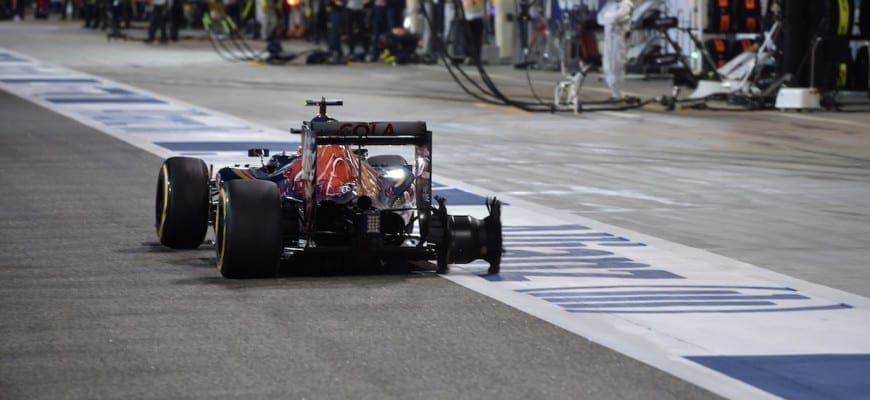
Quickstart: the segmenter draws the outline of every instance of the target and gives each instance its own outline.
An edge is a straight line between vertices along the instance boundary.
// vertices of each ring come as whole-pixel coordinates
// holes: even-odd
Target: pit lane
[[[714,398],[708,392],[427,272],[363,276],[293,277],[253,281],[225,281],[214,268],[214,250],[168,251],[155,242],[152,224],[154,181],[162,159],[10,95],[0,91],[6,124],[0,137],[2,168],[0,206],[0,247],[3,257],[0,273],[0,391],[4,398],[374,398],[619,398]]]
[[[693,137],[694,142],[687,143],[681,135],[693,133],[672,130],[682,124],[690,127],[693,119],[669,121],[646,115],[615,118],[591,117],[591,125],[602,126],[601,131],[580,132],[567,130],[577,121],[549,122],[523,115],[504,116],[501,110],[469,110],[461,105],[439,104],[457,117],[442,122],[445,142],[435,149],[451,145],[451,151],[440,153],[436,168],[446,175],[456,176],[491,190],[505,187],[532,186],[532,190],[511,190],[515,196],[530,196],[534,202],[547,202],[551,205],[695,246],[710,248],[740,259],[758,258],[776,268],[796,268],[796,275],[823,279],[860,294],[863,286],[849,275],[850,267],[858,269],[863,248],[860,240],[865,231],[858,227],[861,215],[856,220],[840,219],[827,213],[854,212],[865,198],[860,187],[851,187],[843,181],[861,181],[866,178],[860,172],[862,150],[838,143],[814,143],[812,137],[791,138],[762,121],[752,121],[762,126],[751,132],[730,133],[727,121],[714,118],[707,134],[717,136],[712,138]],[[228,90],[216,80],[208,83],[205,93],[191,93],[189,81],[173,81],[167,77],[178,75],[178,67],[166,67],[167,82],[159,79],[160,67],[146,67],[148,79],[140,73],[127,75],[97,62],[89,72],[108,73],[129,83],[143,86],[153,91],[179,97],[190,102],[225,110],[276,126],[306,118],[305,110],[280,102],[288,93],[276,90],[268,91],[264,102],[275,114],[258,116],[266,110],[249,108],[251,103],[234,106],[219,94]],[[407,103],[408,95],[394,97],[379,93],[371,95],[361,90],[355,93],[360,104],[380,104],[384,107],[348,108],[347,119],[371,119],[372,108],[387,118],[393,113],[382,110],[398,110],[398,115],[422,115],[421,119],[445,119],[430,107]],[[782,237],[775,234],[800,235],[790,231],[799,213],[812,232],[802,239],[831,240],[821,249],[793,249],[784,246],[793,243],[793,237]],[[784,190],[791,182],[777,182],[783,175],[819,192],[805,193],[794,202],[780,202],[766,196],[779,190],[783,198],[795,194]],[[153,176],[143,173],[140,198],[143,221],[150,221],[150,206]],[[657,143],[647,143],[648,139],[631,137],[642,134],[633,128],[640,122],[664,124],[672,129],[655,132]],[[844,255],[836,270],[818,271],[817,251],[831,251]],[[698,183],[696,174],[686,176],[674,172],[688,165],[701,170],[704,177],[700,182],[710,193],[697,193],[685,188]],[[838,200],[849,198],[845,203],[832,204],[820,213],[806,207],[835,192]],[[579,172],[586,177],[582,185],[562,185],[546,176],[570,176]],[[557,369],[570,380],[577,377],[568,371],[595,360],[576,360]],[[644,174],[662,173],[662,169],[672,174],[665,185],[651,184]],[[812,180],[820,174],[840,179],[822,192]],[[796,162],[788,152],[796,150],[817,156],[813,163]],[[571,145],[570,151],[555,151],[573,138],[569,135],[580,135],[590,142]],[[860,143],[848,129],[840,128],[843,134],[825,140],[836,142],[853,140]],[[730,140],[740,142],[740,135],[756,136],[742,143],[746,148],[733,150],[733,142],[724,143],[723,134]],[[591,144],[601,132],[607,132],[610,145]],[[744,170],[750,171],[748,182],[737,183],[735,177]],[[466,177],[469,167],[481,171],[481,178]],[[262,86],[250,90],[250,96],[262,99]],[[673,199],[673,193],[691,193],[692,199]],[[551,388],[555,394],[578,393],[565,388]],[[551,343],[529,336],[538,346],[550,347]],[[139,237],[151,237],[150,226],[144,226]],[[184,265],[198,265],[194,257],[176,263]],[[491,126],[476,126],[475,119],[493,122]],[[648,171],[638,165],[656,165],[659,171]],[[834,155],[819,155],[831,147],[837,151]],[[670,168],[661,166],[660,161],[676,163]],[[473,164],[466,160],[482,156],[487,156]],[[245,68],[237,68],[227,75],[239,74]],[[852,232],[853,245],[843,231]],[[741,206],[747,200],[758,208]],[[773,214],[760,223],[752,219],[761,219],[766,214]],[[638,398],[649,398],[649,392],[641,392]],[[754,245],[764,238],[764,249]],[[199,264],[208,264],[206,253]],[[727,172],[719,175],[716,170],[724,167]],[[722,213],[723,205],[734,213]],[[609,374],[622,374],[621,370],[613,369]],[[617,383],[637,387],[636,382]],[[717,188],[709,182],[726,183]],[[514,361],[522,364],[524,359],[518,356]],[[217,73],[224,68],[214,67],[211,71]],[[808,136],[815,126],[806,127]],[[283,122],[271,121],[278,115]],[[737,192],[743,197],[730,199]],[[638,190],[627,190],[621,184]],[[575,342],[567,346],[575,350]]]

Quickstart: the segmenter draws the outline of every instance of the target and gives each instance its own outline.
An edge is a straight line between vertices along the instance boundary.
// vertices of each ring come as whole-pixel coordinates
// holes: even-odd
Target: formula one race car
[[[260,167],[224,167],[210,178],[210,170],[202,160],[188,157],[171,157],[163,163],[158,178],[156,198],[156,225],[158,238],[163,245],[177,249],[197,248],[204,241],[208,225],[214,226],[218,270],[226,278],[245,278],[275,276],[282,265],[338,255],[355,262],[373,262],[382,265],[435,259],[437,273],[447,273],[449,263],[461,264],[483,259],[489,263],[489,274],[498,273],[503,251],[499,201],[494,198],[486,200],[490,215],[482,220],[469,216],[448,215],[444,198],[436,197],[437,208],[432,203],[431,160],[432,135],[424,122],[342,122],[326,116],[327,106],[342,105],[342,101],[308,100],[307,105],[319,107],[319,113],[295,132],[302,135],[301,148],[293,154],[283,153],[269,156],[269,149],[250,149],[248,156],[260,158]],[[402,155],[388,154],[369,157],[367,146],[407,146],[414,145],[414,164],[410,165]]]

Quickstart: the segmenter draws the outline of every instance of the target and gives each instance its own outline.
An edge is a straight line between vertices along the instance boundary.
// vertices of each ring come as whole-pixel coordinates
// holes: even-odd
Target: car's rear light
[[[370,213],[366,215],[366,233],[371,234],[375,234],[380,232],[380,213]]]

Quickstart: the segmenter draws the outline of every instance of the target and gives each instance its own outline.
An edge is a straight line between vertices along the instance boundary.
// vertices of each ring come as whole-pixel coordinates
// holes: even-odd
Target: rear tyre
[[[209,181],[208,170],[203,160],[187,157],[173,157],[164,161],[159,174],[156,191],[155,212],[155,222],[158,238],[161,244],[174,249],[195,249],[203,242],[208,226],[209,200]]]
[[[271,181],[248,180],[233,180],[224,183],[221,189],[215,225],[218,270],[225,278],[257,278],[275,276],[278,270],[282,248],[282,209],[277,185]]]

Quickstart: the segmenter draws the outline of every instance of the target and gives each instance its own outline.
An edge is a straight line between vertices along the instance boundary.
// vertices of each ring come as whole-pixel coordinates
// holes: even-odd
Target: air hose
[[[433,37],[436,41],[438,56],[444,64],[452,78],[468,95],[480,101],[491,104],[511,106],[529,112],[545,112],[549,113],[562,112],[570,112],[575,110],[563,108],[554,103],[544,102],[534,90],[529,72],[527,68],[527,81],[533,96],[537,102],[522,101],[512,99],[502,93],[487,73],[479,59],[473,61],[484,87],[473,79],[458,65],[450,65],[453,63],[447,58],[446,51],[447,47],[440,34],[434,30],[434,25],[425,7],[420,7],[421,13],[426,21]],[[656,100],[647,100],[628,103],[624,106],[606,107],[582,107],[581,111],[585,112],[602,111],[623,111],[640,108]],[[464,11],[461,0],[454,0],[454,8],[466,35],[470,37],[470,26],[464,16]],[[457,75],[454,68],[470,85],[477,89],[478,93],[473,92]]]

